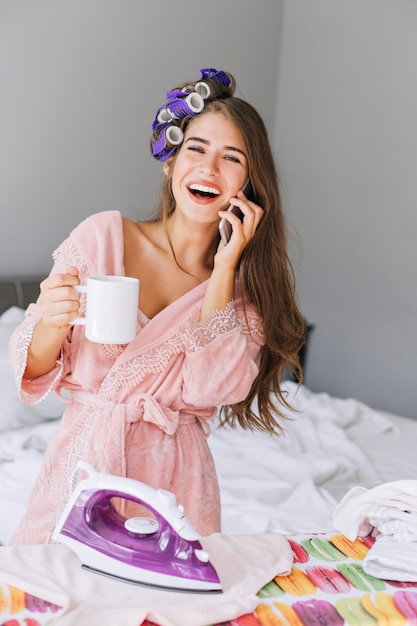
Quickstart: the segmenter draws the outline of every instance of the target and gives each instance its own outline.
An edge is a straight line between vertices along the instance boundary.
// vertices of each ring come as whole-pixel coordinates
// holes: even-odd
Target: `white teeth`
[[[191,190],[205,193],[209,193],[215,195],[219,195],[219,191],[211,187],[198,184],[191,184],[190,187]]]

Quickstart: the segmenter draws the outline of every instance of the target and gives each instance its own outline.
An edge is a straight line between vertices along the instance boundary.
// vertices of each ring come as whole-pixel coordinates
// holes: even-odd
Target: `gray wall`
[[[155,204],[161,166],[148,156],[149,129],[155,110],[174,81],[196,77],[199,68],[209,65],[230,70],[238,77],[239,93],[256,105],[269,125],[281,169],[287,207],[299,239],[294,239],[293,255],[299,279],[302,307],[315,326],[306,374],[309,387],[342,397],[353,396],[379,408],[417,417],[416,353],[417,267],[416,231],[417,83],[415,76],[417,53],[417,5],[414,0],[256,0],[180,0],[57,0],[0,0],[0,274],[49,271],[52,251],[81,219],[97,210],[118,209],[130,217],[146,216]]]
[[[0,218],[1,222],[0,273],[49,271],[51,252],[82,218],[99,210],[118,209],[130,217],[146,216],[155,204],[161,173],[160,164],[148,156],[150,131],[156,108],[164,102],[166,92],[180,82],[199,78],[199,69],[208,66],[231,71],[239,80],[239,94],[254,103],[271,124],[274,117],[279,44],[281,1],[259,0],[255,3],[238,0],[179,0],[0,0]]]
[[[417,418],[417,17],[417,3],[413,0],[350,0],[345,2],[330,0],[287,0],[285,4],[282,48],[280,57],[275,141],[280,160],[286,199],[293,223],[301,239],[299,271],[303,310],[315,325],[307,369],[307,383],[314,390],[324,390],[336,396],[353,396],[375,407]]]

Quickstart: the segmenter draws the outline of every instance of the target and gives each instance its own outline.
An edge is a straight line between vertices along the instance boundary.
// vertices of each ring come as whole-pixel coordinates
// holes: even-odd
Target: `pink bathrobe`
[[[264,341],[262,321],[250,308],[245,319],[236,283],[235,298],[224,311],[211,311],[203,322],[199,321],[200,308],[207,285],[206,281],[172,303],[149,321],[139,310],[136,338],[130,344],[118,346],[92,343],[85,338],[83,326],[74,326],[62,347],[61,357],[52,371],[30,382],[22,379],[34,325],[41,316],[39,303],[29,305],[24,321],[11,337],[10,351],[22,402],[38,402],[52,389],[70,391],[72,399],[65,411],[58,431],[47,450],[42,467],[31,495],[28,509],[11,543],[29,544],[50,542],[52,532],[75,483],[86,475],[75,467],[80,459],[91,463],[97,470],[134,478],[151,485],[173,491],[193,524],[203,536],[220,530],[220,497],[215,467],[206,441],[209,430],[207,422],[214,416],[217,406],[239,402],[246,397],[257,374],[261,347]],[[93,215],[80,224],[54,253],[53,273],[65,273],[70,264],[78,267],[82,284],[89,275],[125,275],[122,218],[118,211],[110,211]],[[128,517],[140,513],[135,503],[128,503],[121,512]]]

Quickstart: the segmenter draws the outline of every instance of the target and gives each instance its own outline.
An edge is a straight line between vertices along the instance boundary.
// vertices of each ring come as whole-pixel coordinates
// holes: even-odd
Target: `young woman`
[[[69,391],[71,398],[56,435],[48,448],[25,515],[12,543],[47,543],[76,481],[84,477],[76,462],[89,461],[97,470],[130,477],[174,492],[192,523],[203,536],[220,530],[220,501],[216,472],[206,441],[209,431],[207,423],[222,405],[224,422],[272,432],[278,428],[279,408],[273,403],[276,398],[285,404],[279,388],[285,368],[299,368],[297,355],[303,340],[304,324],[296,303],[293,276],[286,249],[286,234],[275,166],[265,126],[254,107],[234,96],[234,80],[229,74],[211,68],[201,70],[201,80],[167,92],[167,102],[156,112],[151,143],[153,155],[163,163],[164,180],[161,204],[156,218],[148,222],[133,222],[114,210],[95,214],[80,224],[55,252],[52,273],[41,285],[39,301],[28,308],[25,320],[11,338],[11,354],[22,402],[36,402],[52,389]],[[137,337],[127,345],[94,344],[85,338],[83,327],[71,325],[86,305],[73,286],[85,282],[89,275],[125,275],[140,278]],[[221,217],[232,226],[232,236],[226,245],[220,241],[219,224]],[[134,503],[121,502],[120,511],[126,518],[144,513]],[[241,209],[243,220],[225,209],[231,204]],[[240,191],[249,178],[251,193]]]

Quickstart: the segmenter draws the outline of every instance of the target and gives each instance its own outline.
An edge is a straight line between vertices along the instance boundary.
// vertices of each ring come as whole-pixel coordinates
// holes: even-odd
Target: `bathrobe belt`
[[[72,390],[71,393],[73,401],[99,409],[116,417],[116,414],[128,424],[141,420],[152,423],[157,426],[168,435],[173,435],[177,430],[178,426],[192,423],[198,420],[201,424],[207,437],[209,430],[206,421],[214,417],[216,409],[209,408],[190,410],[174,410],[158,402],[153,396],[143,393],[134,396],[134,402],[115,402],[108,400],[89,392],[81,390]]]

